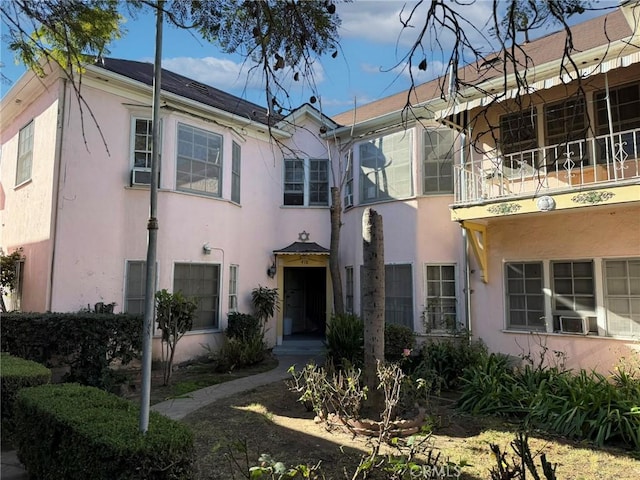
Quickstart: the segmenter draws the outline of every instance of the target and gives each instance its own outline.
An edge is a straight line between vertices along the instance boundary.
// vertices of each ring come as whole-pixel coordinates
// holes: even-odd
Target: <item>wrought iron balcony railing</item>
[[[605,184],[628,183],[640,181],[640,128],[627,131],[604,135],[515,153],[495,155],[495,151],[482,153],[473,151],[470,162],[456,166],[455,185],[455,204],[459,206],[467,204],[476,204],[498,199],[525,197],[568,191]]]

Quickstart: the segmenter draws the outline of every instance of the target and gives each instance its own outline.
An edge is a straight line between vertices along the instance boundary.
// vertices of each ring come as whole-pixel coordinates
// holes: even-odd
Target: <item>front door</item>
[[[326,321],[326,267],[284,267],[284,309],[283,316],[285,337],[292,335],[296,336],[323,337],[325,333]]]

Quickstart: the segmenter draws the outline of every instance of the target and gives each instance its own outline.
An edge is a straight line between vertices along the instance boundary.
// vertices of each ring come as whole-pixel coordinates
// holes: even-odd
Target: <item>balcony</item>
[[[513,200],[622,185],[637,184],[640,180],[640,129],[610,134],[504,155],[472,152],[471,161],[462,166],[456,166],[454,209],[506,200]]]

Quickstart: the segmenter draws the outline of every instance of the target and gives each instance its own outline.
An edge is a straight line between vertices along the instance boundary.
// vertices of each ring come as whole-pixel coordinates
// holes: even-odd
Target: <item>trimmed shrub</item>
[[[262,335],[258,335],[248,338],[240,337],[228,338],[214,358],[217,363],[217,369],[220,371],[229,371],[235,368],[249,366],[262,362],[266,357],[267,353],[265,344]]]
[[[190,479],[192,473],[193,435],[186,426],[151,411],[147,434],[140,433],[138,427],[139,407],[133,403],[98,389],[74,384],[40,385],[21,390],[16,399],[15,418],[16,422],[15,443],[20,461],[24,464],[31,477],[43,480],[51,479],[82,480],[89,478],[97,480],[128,479]]]
[[[70,372],[64,379],[102,388],[110,388],[114,379],[109,367],[114,361],[124,365],[138,357],[142,347],[142,317],[138,315],[118,314],[98,314],[87,312],[77,313],[13,313],[3,314],[0,323],[1,349],[13,355],[50,366],[70,365]]]
[[[12,417],[15,398],[19,390],[23,388],[49,383],[51,378],[51,371],[42,365],[35,362],[15,357],[5,353],[0,353],[0,370],[1,414],[3,436],[9,435],[10,436],[13,430],[13,424]]]
[[[228,317],[228,326],[225,333],[229,339],[247,339],[255,337],[262,336],[262,328],[261,321],[255,316],[238,312],[229,312]]]

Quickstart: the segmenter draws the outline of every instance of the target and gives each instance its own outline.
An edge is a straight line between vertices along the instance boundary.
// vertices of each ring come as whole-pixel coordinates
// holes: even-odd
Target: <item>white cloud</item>
[[[223,90],[243,88],[252,89],[257,88],[261,88],[261,78],[257,75],[251,73],[248,66],[231,60],[212,57],[195,58],[193,57],[175,57],[162,59],[162,67],[203,83]]]
[[[351,3],[338,3],[337,7],[342,23],[340,31],[341,37],[347,39],[357,38],[377,43],[397,43],[402,30],[402,25],[400,21],[400,14],[404,7],[405,17],[410,9],[417,2],[404,2],[383,0],[379,1],[368,0]],[[400,39],[404,45],[408,43],[408,35],[402,35]]]

